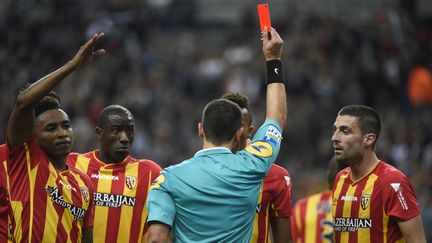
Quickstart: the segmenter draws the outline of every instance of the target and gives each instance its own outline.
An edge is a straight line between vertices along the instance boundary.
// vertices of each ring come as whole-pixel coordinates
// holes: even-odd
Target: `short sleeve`
[[[147,222],[156,221],[169,225],[172,227],[173,225],[175,214],[176,212],[174,202],[168,189],[169,187],[169,183],[163,172],[162,172],[153,183],[148,198],[147,202],[148,216]]]
[[[405,221],[410,219],[416,216],[420,213],[419,205],[416,198],[413,188],[407,177],[398,171],[396,171],[387,174],[382,186],[383,188],[384,207],[385,211],[390,217],[394,218],[398,221]]]
[[[2,144],[1,146],[0,144],[0,162],[2,163],[7,160],[8,154],[8,150],[6,144]]]
[[[275,195],[273,202],[272,211],[272,215],[276,216],[277,217],[290,217],[292,213],[292,204],[291,202],[292,198],[291,191],[292,193],[291,179],[288,172],[285,170],[281,170],[284,172],[277,175],[277,195]]]
[[[159,175],[162,170],[162,169],[158,164],[153,161],[148,160],[150,161],[148,161],[150,171],[152,172],[151,175],[151,181],[155,181]]]
[[[267,120],[257,131],[254,136],[250,145],[249,145],[243,150],[239,153],[243,153],[243,152],[256,158],[263,162],[262,166],[264,171],[268,171],[276,159],[279,152],[282,138],[282,130],[280,126],[276,121],[272,120]]]
[[[29,140],[21,145],[11,149],[9,144],[7,142],[7,147],[9,154],[7,162],[8,164],[8,172],[11,177],[15,175],[20,176],[27,173],[27,165],[29,164],[31,169],[38,165],[42,161],[46,161],[44,153],[34,138],[30,138]]]

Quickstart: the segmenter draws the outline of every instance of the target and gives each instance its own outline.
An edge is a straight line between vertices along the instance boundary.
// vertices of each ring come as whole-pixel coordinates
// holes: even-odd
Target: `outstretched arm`
[[[269,30],[265,27],[262,34],[263,48],[263,52],[266,60],[267,70],[267,82],[266,119],[272,119],[277,121],[283,130],[285,125],[287,117],[287,111],[285,87],[283,75],[283,71],[282,67],[281,60],[283,41],[275,29],[272,28]]]
[[[82,46],[76,54],[70,61],[60,68],[37,81],[19,95],[18,96],[10,116],[7,129],[7,137],[10,148],[14,148],[22,144],[31,136],[33,131],[34,117],[33,110],[35,105],[68,75],[79,67],[106,53],[103,49],[95,51],[93,49],[103,38],[105,34],[101,34],[96,34]]]

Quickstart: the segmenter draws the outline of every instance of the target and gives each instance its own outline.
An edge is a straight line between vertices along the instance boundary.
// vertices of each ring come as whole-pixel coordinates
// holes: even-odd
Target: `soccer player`
[[[334,222],[335,242],[401,242],[405,240],[409,242],[426,242],[420,215],[419,205],[416,199],[413,188],[407,177],[394,167],[378,159],[374,148],[381,132],[381,122],[378,114],[371,107],[360,105],[349,105],[344,107],[339,111],[333,126],[333,132],[332,139],[335,159],[350,166],[338,173],[333,188],[332,211]]]
[[[129,110],[119,105],[110,105],[102,110],[99,117],[99,123],[95,130],[99,143],[99,149],[81,155],[73,154],[77,158],[70,160],[73,166],[90,176],[95,189],[94,200],[95,205],[93,242],[142,242],[147,240],[147,226],[146,222],[147,212],[145,204],[151,184],[157,177],[162,169],[154,161],[132,158],[129,154],[134,138],[134,118]]]
[[[183,242],[249,242],[251,237],[253,222],[257,205],[259,192],[264,178],[278,154],[282,137],[282,130],[286,120],[286,100],[284,80],[282,70],[281,55],[283,42],[276,30],[264,29],[263,34],[263,52],[267,62],[267,107],[266,120],[252,139],[252,143],[243,150],[236,152],[242,140],[243,129],[242,122],[242,111],[238,105],[226,99],[217,99],[208,103],[203,111],[202,122],[198,124],[199,135],[203,138],[203,150],[198,151],[194,157],[179,164],[164,169],[152,186],[147,204],[149,212],[149,242],[168,242],[171,229],[174,241]]]
[[[333,242],[333,226],[331,206],[331,196],[332,192],[331,189],[336,175],[340,170],[339,163],[334,158],[328,163],[327,170],[327,180],[329,189],[324,191],[299,200],[293,208],[293,214],[291,218],[293,241],[296,243],[329,243]]]
[[[258,200],[251,241],[259,243],[271,242],[271,234],[274,243],[283,242],[287,242],[291,241],[291,233],[288,229],[292,228],[290,224],[292,191],[291,185],[290,176],[287,170],[275,164],[273,164],[264,179]],[[220,98],[229,100],[237,104],[241,108],[243,115],[243,142],[240,142],[239,149],[245,148],[254,128],[252,125],[252,112],[250,107],[248,98],[244,95],[239,93],[226,93]]]
[[[104,50],[93,51],[94,46],[103,39],[103,34],[97,34],[85,43],[71,60],[60,68],[39,80],[19,94],[9,119],[7,130],[7,148],[9,152],[7,167],[10,186],[10,195],[15,225],[13,236],[13,240],[19,242],[92,242],[92,217],[93,213],[92,198],[92,185],[88,176],[78,171],[67,167],[66,160],[71,148],[73,140],[73,133],[68,115],[60,108],[59,103],[55,100],[44,97],[69,74],[83,65],[104,54]]]

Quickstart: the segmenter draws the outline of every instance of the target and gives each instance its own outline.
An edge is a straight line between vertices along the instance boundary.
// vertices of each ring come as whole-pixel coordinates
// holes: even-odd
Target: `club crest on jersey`
[[[87,202],[88,202],[90,198],[89,193],[89,191],[87,187],[80,187],[80,189],[83,199]]]
[[[134,176],[126,176],[126,186],[131,190],[135,188],[137,183],[136,182],[136,177]]]
[[[370,194],[362,194],[361,199],[361,207],[364,211],[365,210],[368,208],[370,202],[371,196]]]
[[[248,146],[247,146],[245,150],[250,153],[257,156],[262,157],[269,157],[273,155],[272,147],[269,143],[261,141],[256,141],[254,142]]]

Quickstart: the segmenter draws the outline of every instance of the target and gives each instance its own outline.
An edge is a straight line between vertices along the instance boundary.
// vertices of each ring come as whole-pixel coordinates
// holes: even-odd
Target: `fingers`
[[[105,36],[104,33],[100,33],[98,34],[96,33],[87,43],[92,46],[94,46],[102,40],[103,40]]]
[[[95,34],[92,39],[93,39],[93,42],[97,42],[96,43],[103,39],[104,39],[105,36],[104,33],[98,33],[100,34]]]
[[[81,48],[87,50],[91,48],[92,48],[103,39],[104,39],[105,36],[104,33],[100,33],[98,34],[94,34],[92,38],[87,41]]]
[[[95,34],[91,40],[91,45],[93,49],[97,43],[98,43],[102,40],[103,40],[105,36],[104,33],[98,33],[100,34]],[[98,49],[100,50],[94,51],[92,53],[93,58],[97,58],[105,54],[105,50],[103,49]]]
[[[274,28],[264,28],[263,32],[262,33],[263,53],[267,61],[270,60],[276,59],[280,59],[282,50],[283,42],[282,38],[280,36]]]
[[[278,41],[282,41],[282,39],[278,33],[274,28],[271,28],[270,33],[271,31],[271,36]]]
[[[98,43],[102,40],[103,40],[105,36],[104,33],[95,33],[92,38],[84,44],[84,50],[88,50],[86,51],[89,55],[90,54],[95,58],[103,55],[104,53],[105,55],[105,51],[104,49],[100,49],[96,51],[93,51],[93,50]]]
[[[262,33],[261,40],[266,41],[272,41],[281,42],[282,40],[282,39],[276,30],[272,26],[269,30],[267,27],[264,27],[264,29]]]
[[[100,49],[95,52],[93,52],[93,57],[96,58],[97,58],[105,54],[106,53],[104,49]]]
[[[269,40],[269,34],[267,26],[266,28],[265,26],[262,33],[261,34],[261,38],[262,36],[261,40],[265,41]]]

